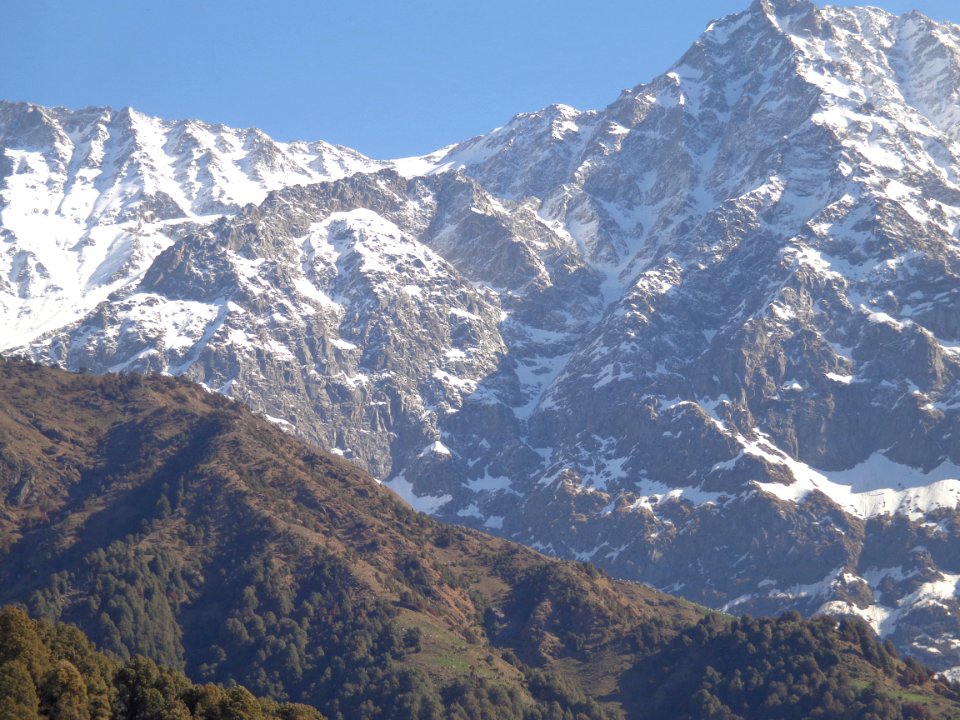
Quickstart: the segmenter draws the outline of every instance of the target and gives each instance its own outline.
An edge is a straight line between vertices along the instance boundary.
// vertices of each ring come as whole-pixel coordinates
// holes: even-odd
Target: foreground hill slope
[[[763,703],[793,708],[783,717],[859,717],[874,707],[895,718],[925,707],[945,717],[960,713],[952,691],[916,663],[899,661],[891,644],[880,645],[862,623],[808,622],[795,616],[740,623],[636,584],[612,580],[587,565],[550,560],[531,550],[468,529],[446,526],[417,513],[352,465],[305,445],[231,400],[165,376],[81,376],[25,362],[3,361],[0,375],[0,602],[19,601],[40,616],[77,623],[104,649],[124,659],[139,652],[202,681],[236,682],[274,698],[312,704],[331,717],[439,718],[444,717],[676,717],[675,697],[691,697],[680,717],[757,717]]]
[[[500,687],[511,704],[523,709],[538,705],[527,689],[526,664],[545,668],[561,657],[587,667],[586,649],[608,649],[611,667],[624,670],[629,656],[622,638],[629,628],[662,612],[687,625],[702,614],[691,606],[635,585],[617,583],[584,568],[563,565],[515,545],[471,531],[445,527],[412,510],[390,492],[347,462],[311,449],[232,401],[174,379],[133,375],[101,377],[75,375],[7,361],[0,367],[0,491],[3,495],[0,570],[1,600],[19,600],[41,615],[80,624],[105,649],[124,658],[138,652],[204,680],[237,681],[263,693],[310,702],[333,716],[362,717],[406,694],[434,706],[447,691],[451,703],[480,701]],[[493,652],[487,634],[497,637],[503,649]],[[469,689],[455,683],[475,679]]]

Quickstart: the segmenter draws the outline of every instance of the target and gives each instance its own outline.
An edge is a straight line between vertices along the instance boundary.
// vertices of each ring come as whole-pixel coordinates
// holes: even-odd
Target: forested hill
[[[211,684],[195,685],[179,672],[157,666],[140,655],[122,663],[97,651],[80,630],[69,625],[32,620],[21,610],[9,606],[0,609],[0,718],[7,720],[106,720],[111,717],[129,720],[227,720],[323,720],[319,712],[307,706],[256,698],[242,686],[227,688]]]
[[[560,562],[473,530],[442,525],[416,512],[350,464],[299,442],[238,404],[179,380],[156,376],[81,376],[14,360],[0,362],[0,602],[21,602],[35,616],[78,624],[105,652],[124,661],[140,653],[201,683],[236,683],[281,702],[309,703],[331,718],[524,718],[857,718],[960,717],[955,693],[916,663],[900,661],[890,643],[880,645],[861,622],[805,621],[792,614],[777,620],[734,620],[635,584],[613,580],[587,565]]]

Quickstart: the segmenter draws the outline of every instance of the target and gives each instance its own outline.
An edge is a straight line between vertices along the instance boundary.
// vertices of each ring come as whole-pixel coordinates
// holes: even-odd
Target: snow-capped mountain
[[[244,204],[262,202],[268,191],[298,183],[311,183],[373,168],[377,165],[354,151],[321,143],[277,143],[258,130],[238,130],[191,121],[171,122],[148,117],[130,109],[115,112],[101,107],[76,111],[0,101],[0,161],[3,252],[0,256],[0,306],[6,331],[0,339],[1,350],[82,317],[113,292],[137,280],[154,259],[186,228],[207,223],[226,213],[235,214]]]
[[[868,8],[818,8],[804,0],[758,0],[745,12],[716,21],[668,73],[626,92],[600,112],[558,106],[516,117],[503,128],[425,157],[379,163],[331,145],[275,144],[262,134],[150,119],[131,112],[53,110],[2,105],[3,348],[70,368],[181,373],[241,400],[302,435],[358,461],[421,510],[490,530],[734,612],[773,612],[786,607],[862,615],[883,634],[937,667],[960,666],[960,240],[960,27]]]

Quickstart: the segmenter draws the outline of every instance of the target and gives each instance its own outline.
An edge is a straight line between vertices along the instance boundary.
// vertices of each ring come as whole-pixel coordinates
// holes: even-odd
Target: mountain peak
[[[809,0],[755,0],[750,9],[769,15],[778,17],[792,15],[807,12],[815,8],[814,3]]]
[[[811,0],[756,0],[751,7],[752,15],[758,15],[780,32],[795,36],[814,35],[819,34],[822,29],[822,12]]]

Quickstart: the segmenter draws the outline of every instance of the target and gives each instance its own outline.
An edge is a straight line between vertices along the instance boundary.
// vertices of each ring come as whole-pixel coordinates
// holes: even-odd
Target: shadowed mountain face
[[[180,374],[246,403],[290,430],[359,464],[424,512],[505,535],[556,555],[584,560],[718,608],[766,614],[788,607],[861,616],[898,646],[943,669],[960,665],[960,627],[957,501],[960,496],[959,276],[960,29],[918,15],[760,0],[744,12],[713,23],[670,71],[591,113],[560,106],[518,116],[500,129],[424,158],[378,163],[330,146],[280,146],[252,133],[169,124],[134,114],[3,106],[0,283],[7,351],[72,368]],[[175,204],[158,216],[154,191],[118,192],[129,186],[162,187]],[[107,135],[125,152],[91,149],[106,116]]]
[[[179,380],[160,377],[75,375],[26,363],[2,361],[0,376],[0,602],[20,601],[38,615],[77,623],[103,648],[123,659],[140,652],[201,682],[239,683],[278,700],[310,703],[330,717],[418,719],[465,718],[645,718],[766,717],[775,705],[781,717],[849,718],[873,711],[878,718],[960,717],[960,695],[916,662],[899,660],[891,643],[880,644],[864,622],[804,621],[796,612],[774,620],[733,619],[635,584],[611,579],[588,565],[550,560],[532,550],[466,528],[446,526],[414,511],[355,467],[292,438],[238,404]],[[91,717],[106,718],[105,704],[116,701],[103,683],[153,682],[169,704],[195,706],[234,695],[163,678],[139,660],[120,671],[61,628],[25,627],[23,617],[5,610],[0,613],[0,680],[29,674],[46,708],[58,695],[43,669],[73,647],[64,659],[99,674],[90,684]],[[34,633],[58,640],[46,650],[27,640]]]

